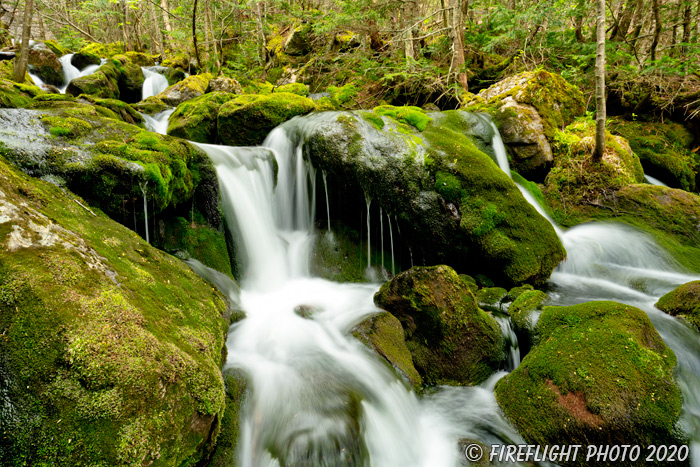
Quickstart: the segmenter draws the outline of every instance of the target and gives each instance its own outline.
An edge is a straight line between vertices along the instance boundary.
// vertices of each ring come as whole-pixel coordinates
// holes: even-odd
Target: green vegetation
[[[425,111],[417,107],[406,107],[384,106],[378,106],[380,107],[375,107],[373,111],[380,116],[387,116],[401,122],[412,126],[421,131],[425,130],[429,122],[431,122],[432,118],[426,115]]]
[[[668,293],[659,299],[655,306],[659,309],[673,316],[679,316],[685,319],[700,330],[700,281],[694,281],[685,284]]]
[[[529,443],[548,445],[560,443],[581,444],[598,444],[607,442],[625,444],[683,443],[675,426],[681,411],[681,394],[674,380],[675,355],[664,343],[644,312],[633,307],[612,302],[591,302],[569,307],[545,307],[537,326],[537,339],[535,345],[516,370],[499,381],[496,387],[496,398],[499,405]]]
[[[220,109],[223,104],[237,97],[235,94],[220,92],[211,92],[184,102],[178,106],[169,119],[168,134],[174,136],[193,141],[203,143],[215,143],[217,140],[217,117]]]
[[[492,317],[478,307],[474,295],[465,287],[462,279],[448,266],[414,267],[400,274],[384,285],[375,296],[376,305],[397,317],[403,326],[407,346],[413,358],[414,365],[427,384],[477,384],[485,379],[498,368],[500,363],[505,357],[503,340],[498,325]],[[463,339],[464,335],[469,335],[470,339]]]

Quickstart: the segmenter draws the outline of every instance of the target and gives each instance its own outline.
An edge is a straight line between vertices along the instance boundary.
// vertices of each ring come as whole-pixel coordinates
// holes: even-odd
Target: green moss
[[[91,43],[81,48],[78,52],[94,54],[99,57],[108,58],[113,56],[124,52],[124,48],[123,43],[119,42],[104,44],[98,43]]]
[[[680,286],[660,298],[655,305],[660,310],[673,316],[681,316],[697,328],[700,329],[700,281],[693,281]]]
[[[362,118],[370,123],[379,130],[383,130],[385,123],[383,119],[375,113],[366,111],[362,111],[358,113]]]
[[[328,87],[328,91],[330,94],[332,99],[336,102],[341,106],[345,106],[350,104],[350,101],[355,99],[358,95],[358,91],[356,86],[352,83],[347,83],[341,87],[337,87],[333,86]]]
[[[92,214],[55,186],[23,176],[0,160],[0,186],[6,203],[24,203],[22,213],[8,222],[29,234],[34,228],[50,226],[55,238],[39,242],[40,237],[30,237],[33,246],[8,252],[5,244],[0,252],[0,357],[3,363],[3,397],[17,408],[17,417],[0,418],[0,430],[5,433],[0,458],[2,465],[64,465],[87,466],[160,462],[169,465],[193,464],[207,456],[206,446],[216,418],[223,414],[224,389],[219,367],[227,330],[226,307],[221,296],[182,263],[144,243],[138,236],[99,213]]]
[[[242,408],[247,387],[245,377],[240,371],[226,367],[223,372],[226,391],[226,403],[224,412],[221,422],[221,430],[216,441],[216,446],[208,465],[212,467],[231,467],[237,456],[236,448],[238,444],[240,429],[240,421],[242,417]]]
[[[399,320],[389,313],[382,313],[364,321],[353,329],[354,336],[386,360],[389,364],[405,377],[415,390],[419,391],[423,381],[413,364],[411,354],[406,345],[403,329]]]
[[[29,106],[32,101],[32,98],[43,93],[38,87],[21,84],[6,80],[0,80],[0,108],[23,108]]]
[[[305,97],[309,96],[309,91],[308,86],[302,83],[292,83],[290,84],[283,85],[274,89],[274,92],[283,92],[295,94]]]
[[[220,141],[224,144],[238,146],[252,146],[261,144],[269,132],[281,123],[298,115],[303,115],[315,110],[315,105],[310,99],[294,94],[280,92],[268,95],[245,95],[237,96],[220,107],[217,120],[218,136]]]
[[[424,111],[418,107],[413,107],[409,106],[403,107],[398,107],[385,105],[383,106],[375,107],[373,111],[378,115],[391,117],[400,122],[405,123],[414,127],[420,131],[423,131],[432,120]]]
[[[79,98],[89,102],[97,107],[101,107],[112,112],[106,115],[115,115],[111,118],[116,118],[127,123],[136,124],[140,124],[144,122],[143,117],[135,110],[131,106],[120,100],[114,99],[103,99],[98,97],[87,95],[80,95]],[[97,108],[96,111],[101,112]]]
[[[71,52],[56,41],[54,40],[46,40],[42,42],[58,57],[60,57],[69,53]]]
[[[87,122],[78,118],[68,117],[67,118],[44,115],[41,115],[41,121],[50,129],[50,133],[55,136],[64,137],[78,137],[83,135],[92,129],[92,126]]]
[[[398,275],[391,281],[385,284],[375,296],[375,303],[398,318],[403,326],[407,345],[412,355],[415,367],[428,384],[475,384],[485,379],[497,368],[504,357],[504,345],[498,325],[490,315],[478,308],[475,298],[455,271],[446,266],[415,267]],[[463,339],[467,335],[471,337],[467,340]]]
[[[151,96],[146,99],[140,102],[131,105],[131,107],[139,112],[152,115],[166,110],[171,107],[156,96]]]
[[[500,287],[491,287],[489,288],[482,288],[475,294],[478,305],[483,309],[491,311],[502,311],[502,305],[506,300],[509,292],[505,289]]]
[[[96,97],[112,99],[120,99],[120,94],[119,79],[123,72],[118,61],[108,61],[103,65],[93,74],[73,79],[68,86],[66,92],[74,96],[78,96],[82,94],[92,95]]]
[[[184,102],[178,106],[169,119],[168,134],[192,141],[203,143],[215,143],[217,140],[217,118],[219,110],[223,104],[235,98],[235,94],[220,92],[211,92]]]
[[[435,175],[435,191],[439,193],[446,201],[454,203],[459,203],[466,194],[465,190],[463,190],[461,182],[456,176],[448,172],[438,171]]]
[[[526,179],[516,172],[511,171],[511,176],[513,181],[525,188],[545,210],[549,212],[550,210],[548,207],[545,197],[539,185]]]
[[[126,51],[123,55],[127,57],[131,62],[139,66],[143,66],[147,67],[156,65],[153,56],[143,53],[131,51]]]
[[[635,154],[639,157],[645,172],[668,183],[669,185],[689,191],[695,191],[699,162],[694,156],[690,149],[693,142],[693,135],[683,125],[669,121],[661,123],[643,122],[637,121],[631,122],[616,118],[609,122],[610,131],[614,134],[620,135],[626,138]]]
[[[612,302],[593,302],[569,307],[546,307],[537,326],[537,343],[518,368],[496,384],[496,397],[499,405],[528,442],[544,445],[562,443],[578,444],[591,443],[638,444],[681,443],[675,426],[681,411],[681,394],[674,381],[675,355],[663,342],[644,312],[633,307]]]

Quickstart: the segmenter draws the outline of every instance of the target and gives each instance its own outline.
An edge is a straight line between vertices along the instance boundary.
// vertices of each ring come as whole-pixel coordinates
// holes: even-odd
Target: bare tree
[[[595,162],[601,160],[605,151],[606,102],[605,89],[605,53],[606,31],[605,23],[606,9],[605,0],[598,0],[597,5],[597,21],[596,25],[597,33],[596,53],[595,76],[596,104],[596,121],[595,146],[592,157]]]
[[[24,81],[27,68],[29,55],[29,44],[32,21],[33,5],[33,0],[26,0],[22,27],[22,35],[20,53],[19,58],[14,67],[14,81],[21,83]]]

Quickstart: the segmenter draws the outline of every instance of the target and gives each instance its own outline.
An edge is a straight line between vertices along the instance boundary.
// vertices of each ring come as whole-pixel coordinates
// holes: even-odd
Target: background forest
[[[243,84],[256,78],[279,84],[298,81],[308,84],[312,93],[351,83],[359,93],[349,104],[353,107],[369,107],[383,100],[395,104],[424,104],[432,101],[442,108],[456,108],[464,99],[464,90],[474,93],[511,74],[541,68],[556,72],[582,89],[592,109],[596,38],[594,2],[550,0],[298,0],[294,1],[204,0],[25,0],[2,3],[4,22],[15,37],[20,37],[23,14],[27,6],[33,15],[32,37],[38,39],[56,39],[62,46],[74,51],[89,42],[110,43],[121,42],[126,50],[144,51],[189,62],[189,70],[219,73],[237,78]],[[607,2],[606,34],[607,52],[608,113],[634,116],[664,112],[685,118],[697,116],[700,84],[700,0],[612,0]]]

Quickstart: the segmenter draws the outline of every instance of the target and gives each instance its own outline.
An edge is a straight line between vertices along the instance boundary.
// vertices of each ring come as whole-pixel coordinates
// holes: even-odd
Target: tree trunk
[[[172,28],[170,21],[169,7],[168,0],[161,0],[161,7],[163,22],[165,28],[167,39],[165,36],[163,42],[163,46],[165,49],[167,42],[168,44],[171,38]]]
[[[685,7],[683,17],[683,28],[682,41],[683,45],[681,49],[681,53],[684,57],[687,53],[687,46],[686,44],[690,43],[691,30],[692,14],[692,6],[688,3]]]
[[[405,56],[408,61],[412,60],[415,61],[418,53],[417,41],[415,39],[418,35],[414,29],[413,24],[418,16],[417,11],[417,0],[407,0],[404,5],[404,42]]]
[[[33,0],[26,0],[22,26],[21,44],[19,60],[18,60],[14,69],[14,81],[20,83],[24,82],[29,56],[29,44],[32,21],[33,5]]]
[[[652,61],[656,61],[656,53],[661,33],[661,28],[660,7],[659,0],[653,0],[652,6],[652,10],[654,18],[655,25],[653,39],[650,48],[650,57]]]
[[[452,47],[452,60],[451,69],[455,70],[457,82],[461,85],[464,90],[468,90],[468,79],[464,67],[465,63],[463,37],[464,33],[462,17],[462,0],[451,0],[452,9],[451,14],[452,20],[451,25]]]
[[[149,2],[150,8],[150,14],[152,22],[152,26],[154,30],[154,34],[153,36],[158,43],[153,45],[157,48],[158,52],[161,56],[161,60],[165,58],[165,47],[163,34],[162,30],[160,26],[159,16],[157,14],[154,2]]]
[[[605,150],[606,101],[605,90],[605,53],[606,29],[605,25],[606,7],[605,0],[598,0],[597,5],[597,20],[596,27],[597,31],[596,52],[595,77],[596,103],[596,121],[595,146],[592,157],[594,161],[602,160]]]
[[[636,11],[640,6],[640,0],[631,0],[625,7],[622,12],[612,30],[610,40],[614,42],[619,42],[624,41],[628,33],[633,18]]]
[[[264,10],[263,1],[258,1],[257,5],[256,18],[257,33],[258,43],[260,58],[260,62],[263,67],[265,66],[267,59],[266,40],[265,42],[264,27],[263,18]]]
[[[216,69],[220,71],[221,67],[219,56],[218,45],[214,24],[212,18],[211,11],[210,2],[211,1],[207,0],[207,6],[206,10],[207,20],[209,24],[209,28],[211,33],[211,37],[213,45],[213,53],[214,51]]]
[[[198,70],[202,70],[202,66],[198,49],[196,30],[196,15],[198,0],[194,0],[192,15],[192,32],[193,44]]]

